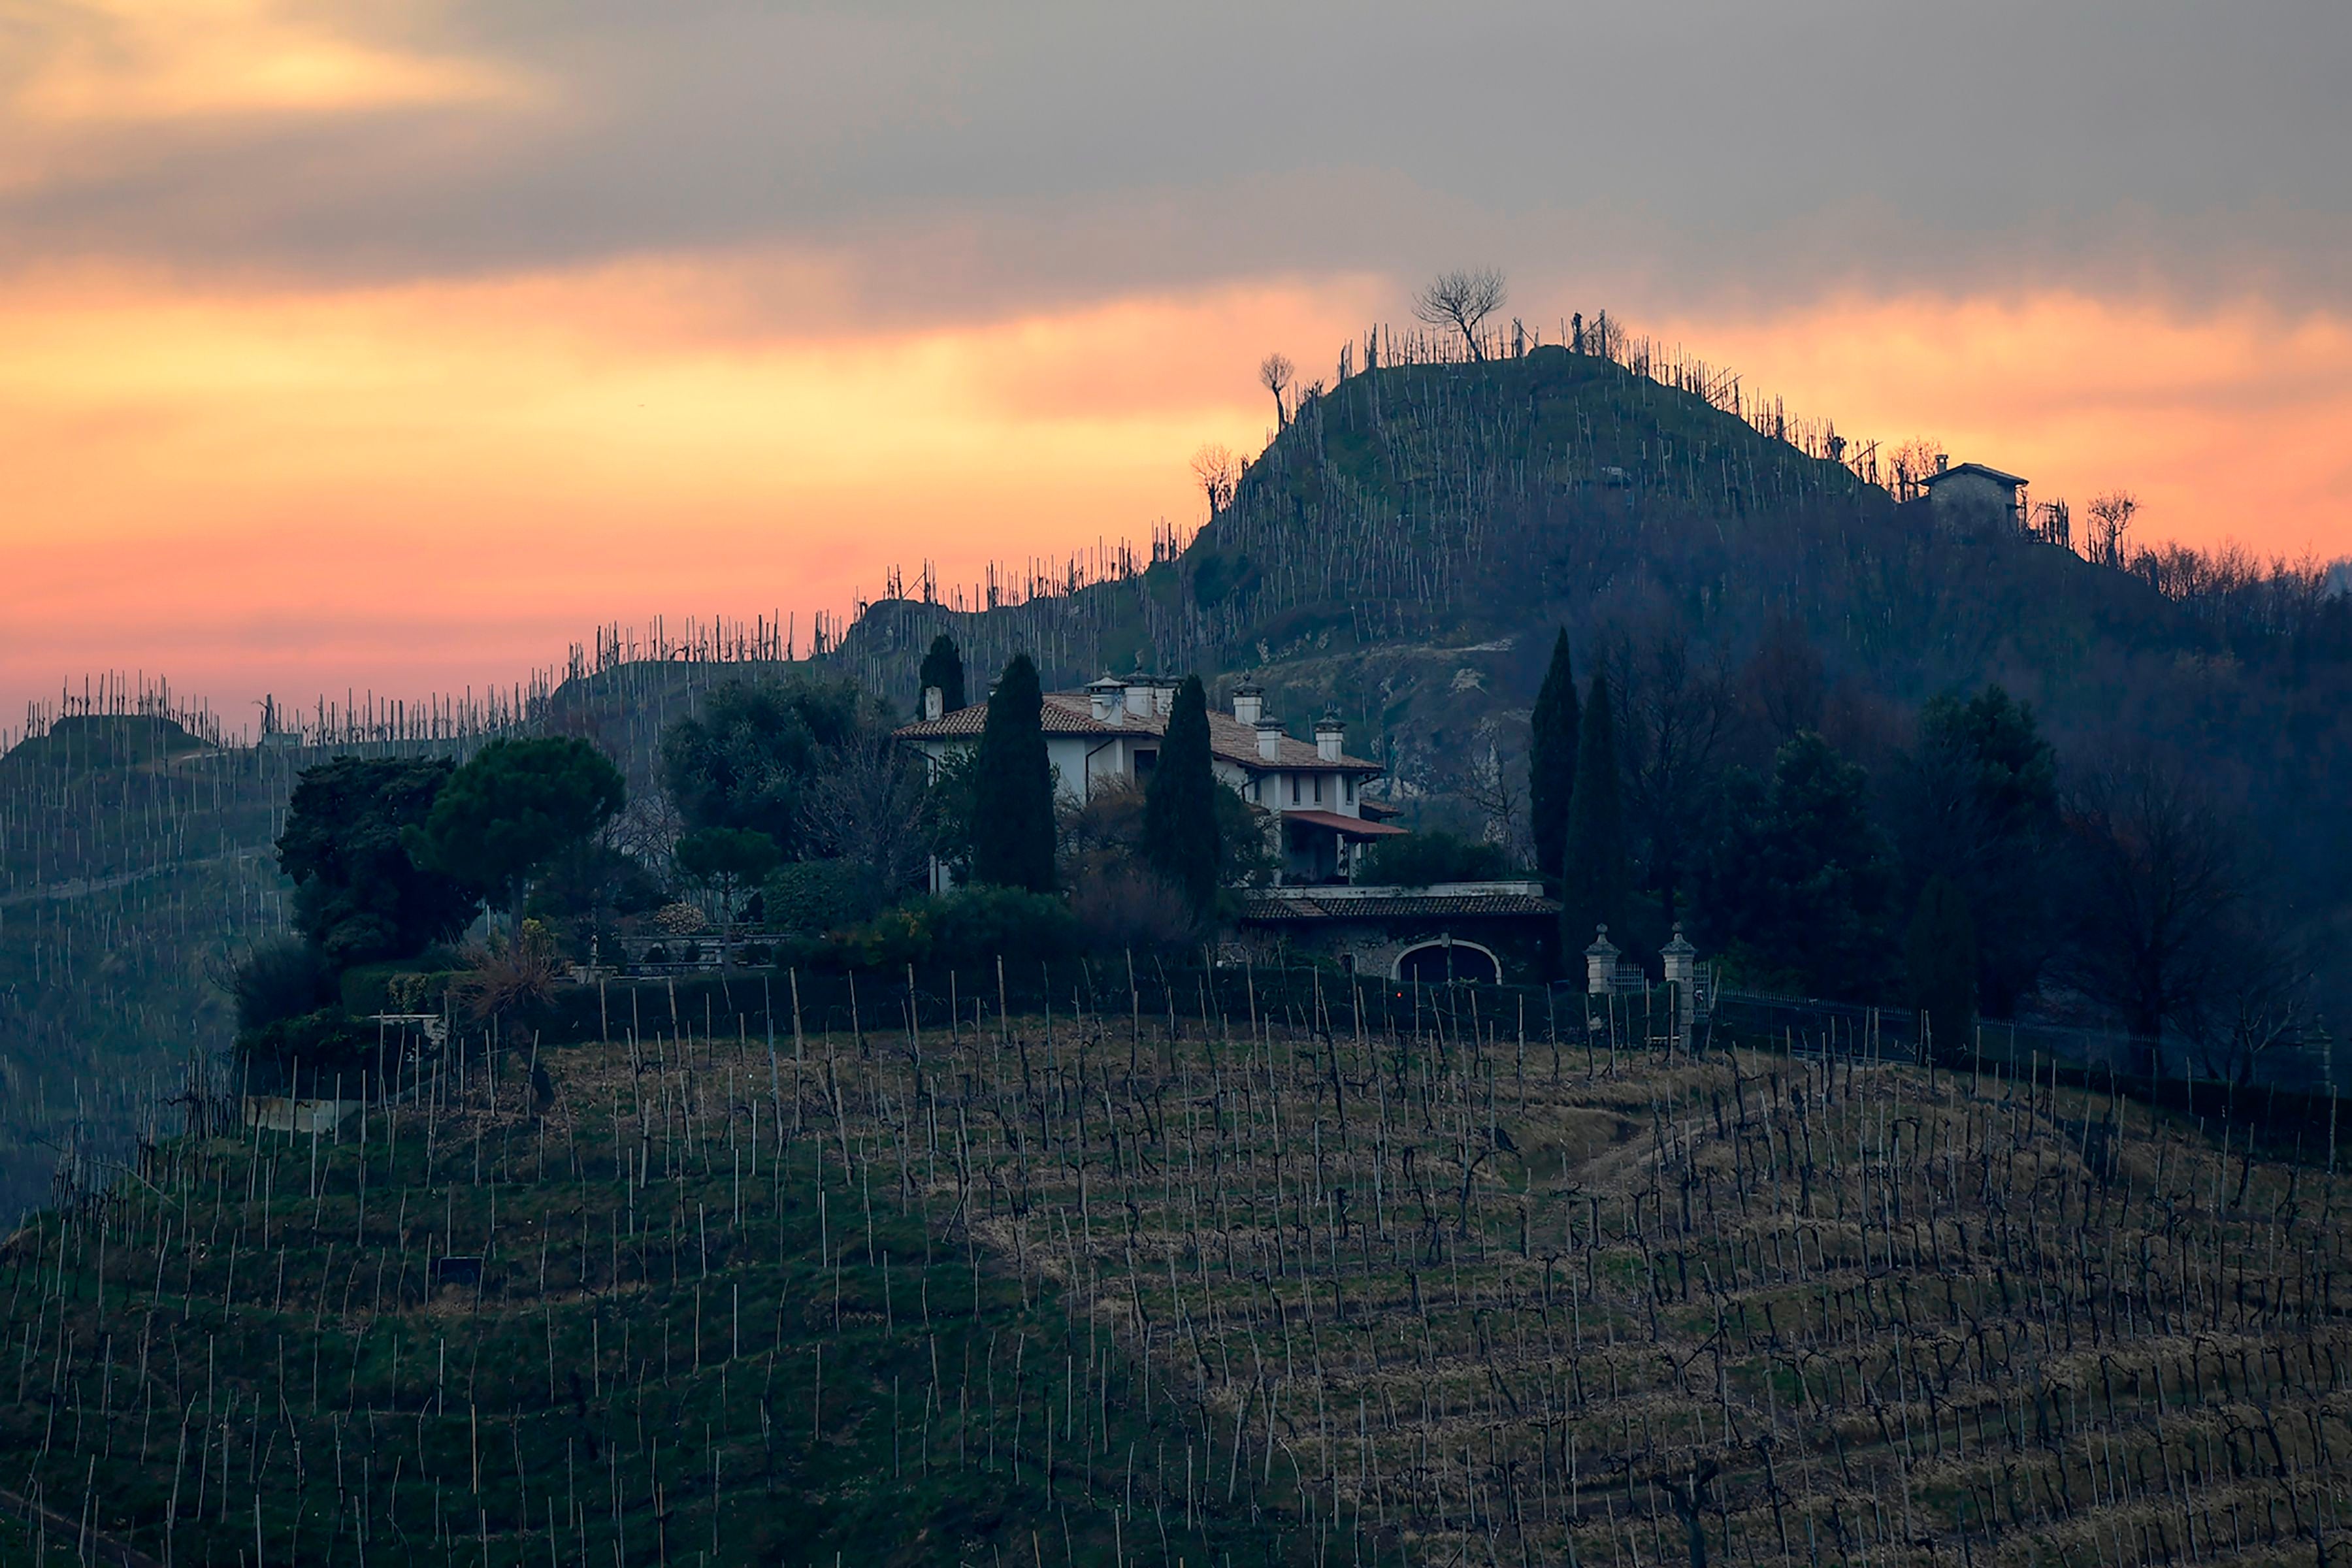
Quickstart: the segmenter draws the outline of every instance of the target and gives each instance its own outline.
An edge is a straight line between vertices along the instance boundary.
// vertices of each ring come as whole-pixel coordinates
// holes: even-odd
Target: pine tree
[[[1569,805],[1561,873],[1563,954],[1579,953],[1592,941],[1597,926],[1621,921],[1627,879],[1622,812],[1611,698],[1605,675],[1596,674],[1581,714],[1573,788]]]
[[[1975,1015],[1978,960],[1974,923],[1965,894],[1954,880],[1938,873],[1926,882],[1907,931],[1906,957],[1911,1003],[1922,1015],[1938,1058],[1949,1063],[1967,1060]]]
[[[937,686],[942,692],[944,712],[954,712],[968,705],[964,668],[958,645],[944,632],[935,637],[919,669],[919,692]]]
[[[1214,904],[1221,853],[1212,755],[1204,691],[1198,676],[1188,676],[1177,690],[1166,734],[1147,790],[1144,846],[1148,860],[1171,883],[1184,889],[1196,913],[1206,916]]]
[[[1558,635],[1549,667],[1532,712],[1528,752],[1530,822],[1538,869],[1546,878],[1557,881],[1561,872],[1570,802],[1576,773],[1580,717],[1568,637],[1563,627]]]
[[[1042,695],[1035,664],[1023,652],[1009,661],[989,702],[974,770],[971,870],[974,881],[1044,892],[1054,888],[1055,837],[1052,771],[1042,727]]]

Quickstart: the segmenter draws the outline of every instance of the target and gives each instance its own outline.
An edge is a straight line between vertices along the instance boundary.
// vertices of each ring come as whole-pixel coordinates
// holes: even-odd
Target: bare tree
[[[1288,416],[1284,393],[1295,375],[1296,365],[1286,356],[1275,352],[1263,361],[1259,370],[1259,380],[1275,396],[1278,428],[1286,423]]]
[[[1705,792],[1715,774],[1714,757],[1731,728],[1738,707],[1732,679],[1720,656],[1696,660],[1683,630],[1673,626],[1660,631],[1647,647],[1637,650],[1627,638],[1606,658],[1620,707],[1618,742],[1631,815],[1649,845],[1648,884],[1660,894],[1664,920],[1674,922],[1692,841],[1701,830],[1698,819]]]
[[[1528,864],[1532,857],[1525,810],[1527,802],[1523,764],[1516,768],[1506,763],[1489,726],[1481,725],[1486,731],[1486,744],[1458,769],[1450,782],[1452,789],[1480,816],[1483,839],[1502,847],[1515,867]]]
[[[1764,726],[1768,751],[1786,742],[1802,731],[1821,728],[1828,697],[1828,681],[1822,657],[1802,626],[1785,614],[1773,616],[1740,677],[1748,705]]]
[[[1920,495],[1923,481],[1936,471],[1936,461],[1942,451],[1941,443],[1924,437],[1914,437],[1895,446],[1888,455],[1890,488],[1898,500],[1908,501]]]
[[[1212,520],[1230,507],[1235,496],[1243,469],[1242,462],[1232,450],[1221,444],[1202,445],[1192,458],[1192,469],[1206,498]]]
[[[1417,293],[1412,307],[1416,318],[1432,326],[1454,328],[1461,333],[1473,362],[1483,362],[1485,355],[1479,334],[1484,321],[1502,305],[1507,294],[1505,275],[1498,269],[1490,268],[1443,273]]]
[[[2074,976],[2085,993],[2114,1008],[2134,1037],[2154,1043],[2168,1024],[2187,1025],[2206,1013],[2227,981],[2231,964],[2223,937],[2243,912],[2249,894],[2247,860],[2235,834],[2213,802],[2172,767],[2146,761],[2116,767],[2076,788],[2064,811],[2074,851]]]
[[[2086,507],[2092,522],[2087,542],[2092,560],[2112,566],[2121,566],[2124,559],[2124,540],[2140,505],[2129,491],[2118,489],[2099,494]]]
[[[2197,1051],[2199,1071],[2234,1087],[2249,1083],[2260,1060],[2275,1047],[2299,1043],[2315,1024],[2313,1009],[2314,968],[2309,952],[2264,900],[2249,898],[2206,939],[2214,954],[2214,983],[2182,1011],[2180,1029]]]
[[[916,884],[927,867],[929,847],[922,814],[925,781],[921,761],[894,741],[885,727],[872,724],[832,752],[832,763],[810,784],[803,809],[810,837],[828,856],[870,868],[885,888],[895,890]]]

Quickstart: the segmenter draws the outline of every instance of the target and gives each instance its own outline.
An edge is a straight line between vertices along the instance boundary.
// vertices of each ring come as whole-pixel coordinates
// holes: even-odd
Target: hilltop
[[[2326,574],[2162,550],[2108,565],[2018,529],[1954,530],[1832,458],[1830,434],[1742,400],[1721,376],[1659,379],[1660,366],[1550,348],[1483,361],[1382,365],[1307,397],[1181,553],[1112,581],[1046,584],[1028,601],[974,611],[904,599],[872,605],[831,658],[876,689],[912,702],[915,664],[937,631],[953,635],[978,670],[1026,648],[1055,685],[1139,667],[1257,681],[1295,733],[1328,708],[1348,721],[1349,751],[1386,761],[1400,796],[1444,795],[1475,757],[1523,754],[1526,719],[1557,626],[1570,629],[1580,669],[1629,674],[1663,644],[1756,687],[1794,680],[1790,711],[1882,776],[1897,764],[1917,708],[1937,694],[1997,683],[2032,707],[2063,756],[2169,755],[2259,826],[2299,906],[2339,920],[2352,879],[2352,832],[2339,804],[2352,795],[2352,598],[2330,591]],[[1768,766],[1771,736],[1759,736],[1738,760]]]
[[[1608,624],[1671,618],[1701,641],[1751,646],[1774,620],[1790,621],[1821,642],[1835,667],[1889,696],[1914,700],[1954,682],[2002,675],[2042,689],[2060,708],[2096,708],[2112,690],[2099,654],[2169,656],[2210,641],[2189,616],[2145,582],[2028,535],[1939,531],[1921,502],[1905,504],[1832,458],[1798,447],[1775,415],[1732,409],[1607,358],[1550,347],[1488,362],[1410,364],[1358,373],[1304,403],[1181,555],[1128,578],[972,613],[904,599],[872,605],[834,657],[883,690],[901,688],[933,630],[949,629],[983,668],[1026,645],[1057,681],[1145,665],[1251,675],[1300,689],[1289,712],[1327,700],[1376,733],[1396,722],[1398,686],[1419,688],[1415,674],[1370,670],[1364,659],[1517,651],[1517,660],[1469,660],[1482,685],[1530,693],[1542,650],[1521,646],[1557,623],[1593,634]]]

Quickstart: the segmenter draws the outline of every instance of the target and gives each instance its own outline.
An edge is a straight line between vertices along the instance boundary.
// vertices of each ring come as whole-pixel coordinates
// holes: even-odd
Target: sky
[[[1412,289],[1438,268],[1497,266],[1531,330],[1602,309],[1861,438],[1912,439],[2029,476],[2040,499],[2133,490],[2144,536],[2290,555],[2352,555],[2352,10],[2338,0],[1743,3],[1119,5],[425,0],[0,0],[0,727],[98,671],[163,678],[243,725],[264,693],[403,696],[511,683],[609,622],[843,611],[895,567],[950,581],[1202,520],[1189,458],[1204,442],[1255,452],[1274,421],[1255,366],[1275,350],[1318,375],[1373,321],[1407,322]]]

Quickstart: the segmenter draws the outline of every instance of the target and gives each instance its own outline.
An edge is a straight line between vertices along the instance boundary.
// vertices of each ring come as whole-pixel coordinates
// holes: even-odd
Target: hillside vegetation
[[[0,1421],[25,1495],[69,1501],[109,1540],[178,1562],[1206,1562],[2323,1563],[2344,1547],[2346,1186],[2318,1150],[2287,1162],[2093,1091],[1854,1059],[1685,1052],[1606,1027],[1581,1046],[1540,1046],[1464,996],[1323,1010],[995,1018],[779,1040],[683,1034],[445,1063],[410,1100],[315,1140],[256,1131],[167,1144],[108,1200],[40,1219],[8,1244],[5,1332],[19,1363]]]

